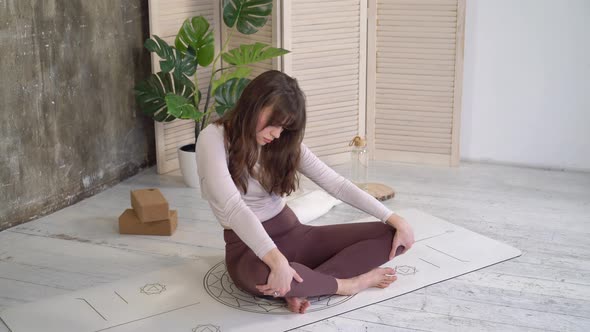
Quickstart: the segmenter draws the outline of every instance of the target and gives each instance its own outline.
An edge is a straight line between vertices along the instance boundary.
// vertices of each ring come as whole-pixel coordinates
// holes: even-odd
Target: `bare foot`
[[[375,269],[356,277],[348,279],[337,279],[338,287],[336,294],[341,295],[353,295],[363,290],[371,287],[386,288],[398,278],[395,275],[395,270],[391,268],[375,268]]]
[[[310,303],[307,299],[303,298],[293,297],[285,297],[285,299],[288,305],[288,309],[293,312],[295,313],[299,313],[303,314],[310,305]]]

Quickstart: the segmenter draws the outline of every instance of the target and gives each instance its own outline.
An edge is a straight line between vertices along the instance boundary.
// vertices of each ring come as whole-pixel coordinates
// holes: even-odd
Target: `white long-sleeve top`
[[[202,197],[208,200],[210,206],[219,223],[226,229],[232,229],[260,259],[276,246],[263,227],[261,223],[277,215],[285,207],[285,199],[273,193],[269,194],[255,178],[249,175],[247,195],[238,189],[231,177],[228,167],[228,159],[224,141],[224,127],[212,124],[201,131],[196,145],[197,165]],[[313,181],[333,196],[383,221],[388,219],[394,213],[373,197],[330,168],[302,144],[300,162],[298,171]]]

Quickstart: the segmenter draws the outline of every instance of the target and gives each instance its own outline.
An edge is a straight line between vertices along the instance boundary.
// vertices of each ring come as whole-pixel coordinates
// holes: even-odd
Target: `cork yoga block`
[[[168,219],[169,213],[169,205],[167,201],[159,190],[155,188],[149,188],[147,189],[143,189],[131,191],[131,204],[136,214],[140,221],[146,223],[159,221]]]
[[[364,186],[366,186],[366,191],[375,198],[380,201],[384,201],[393,198],[395,195],[394,189],[386,185],[378,183],[368,183]]]
[[[169,211],[169,219],[146,223],[141,222],[133,209],[127,209],[119,218],[119,230],[120,234],[147,235],[160,235],[169,236],[173,234],[177,226],[177,211],[173,210]]]

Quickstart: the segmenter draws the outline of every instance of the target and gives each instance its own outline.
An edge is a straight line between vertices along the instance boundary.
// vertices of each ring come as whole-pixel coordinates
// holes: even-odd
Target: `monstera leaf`
[[[235,65],[242,66],[273,58],[279,56],[289,53],[287,50],[280,48],[275,48],[263,43],[256,43],[254,44],[241,45],[239,47],[222,54],[223,60],[230,64]]]
[[[209,31],[210,23],[202,16],[197,16],[185,20],[176,37],[175,42],[175,48],[185,54],[191,46],[195,51],[198,64],[204,67],[210,65],[214,58],[214,40],[213,31]]]
[[[212,82],[212,85],[211,94],[214,95],[216,90],[219,86],[220,85],[229,80],[233,78],[245,78],[249,76],[252,71],[252,69],[248,67],[237,67],[234,71],[225,72],[216,80]]]
[[[223,0],[223,19],[225,24],[230,28],[236,26],[237,30],[243,34],[253,34],[265,25],[272,10],[272,0]]]
[[[196,72],[197,64],[195,52],[193,48],[189,47],[186,53],[182,54],[179,50],[175,49],[174,70],[174,74],[176,78],[183,80],[183,82],[190,81],[188,77],[192,76]]]
[[[135,89],[136,97],[139,107],[143,112],[157,121],[162,122],[166,122],[174,120],[177,117],[170,113],[166,101],[167,94],[174,94],[188,99],[193,98],[194,86],[190,80],[180,80],[170,73],[159,72],[156,74],[152,74],[145,80],[139,83]]]
[[[198,121],[203,117],[203,113],[199,112],[192,102],[192,98],[190,99],[183,96],[172,93],[168,93],[165,97],[165,101],[168,108],[168,112],[172,115],[177,118],[184,119],[190,119]],[[197,103],[200,101],[200,93],[197,89],[198,94]]]
[[[216,90],[215,93],[216,108],[215,109],[217,113],[221,116],[228,110],[233,108],[241,95],[243,91],[250,81],[249,79],[243,78],[232,78],[219,86]]]
[[[169,46],[166,42],[156,35],[153,35],[153,40],[152,38],[145,40],[144,47],[151,52],[155,52],[161,59],[160,64],[161,71],[168,73],[174,68],[175,64],[175,58],[173,48]]]
[[[149,51],[154,52],[162,59],[160,62],[160,68],[162,72],[167,73],[174,69],[174,74],[176,78],[184,80],[189,78],[183,78],[183,76],[191,76],[195,73],[197,65],[196,56],[194,48],[190,45],[183,54],[173,47],[169,46],[166,42],[156,35],[154,35],[152,40],[151,38],[146,41],[144,45]]]

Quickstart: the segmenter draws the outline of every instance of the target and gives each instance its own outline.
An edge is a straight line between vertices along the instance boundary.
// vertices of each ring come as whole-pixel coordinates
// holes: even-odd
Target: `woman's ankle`
[[[336,278],[337,284],[338,285],[336,293],[338,295],[346,295],[346,296],[355,294],[354,289],[354,284],[353,286],[354,280],[356,278],[346,279],[340,279]]]

